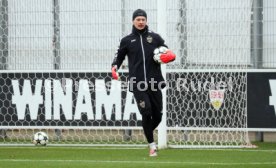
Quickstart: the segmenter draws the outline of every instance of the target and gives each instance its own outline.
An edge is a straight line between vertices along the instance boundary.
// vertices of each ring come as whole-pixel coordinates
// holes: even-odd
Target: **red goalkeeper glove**
[[[119,75],[117,71],[117,66],[116,65],[112,67],[112,78],[116,80],[119,80]]]
[[[167,50],[167,52],[165,53],[160,54],[160,62],[165,63],[165,64],[171,62],[175,60],[176,56],[171,50]]]

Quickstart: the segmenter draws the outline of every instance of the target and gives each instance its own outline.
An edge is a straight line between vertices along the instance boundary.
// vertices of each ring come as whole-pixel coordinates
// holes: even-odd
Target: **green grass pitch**
[[[44,147],[40,146],[28,147],[8,147],[0,146],[0,168],[14,168],[18,167],[23,168],[91,168],[123,168],[127,167],[134,168],[146,168],[150,167],[163,168],[183,167],[196,168],[202,167],[207,168],[220,168],[224,167],[235,168],[276,168],[276,143],[255,143],[259,147],[252,149],[167,149],[159,150],[158,157],[152,158],[148,156],[148,149],[144,148],[95,147],[56,147],[48,146]]]

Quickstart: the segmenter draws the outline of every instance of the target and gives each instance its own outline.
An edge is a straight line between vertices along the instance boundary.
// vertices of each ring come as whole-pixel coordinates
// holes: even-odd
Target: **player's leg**
[[[152,124],[152,135],[156,127],[160,124],[162,117],[162,110],[163,106],[162,101],[162,92],[159,90],[155,91],[151,91],[149,92],[149,96],[151,104],[151,110],[152,116],[151,114]],[[155,142],[153,142],[149,144],[150,148],[150,156],[157,156],[157,146]]]
[[[152,113],[152,128],[153,130],[157,128],[160,123],[162,119],[163,100],[162,99],[162,91],[160,90],[156,90],[158,91],[152,91],[150,94],[151,105]]]
[[[149,145],[150,150],[149,152],[149,156],[157,156],[157,146],[155,142],[154,143],[153,129],[154,131],[152,124],[153,126],[153,121],[151,116],[149,115],[142,115],[142,124],[144,132],[145,135]]]
[[[153,124],[152,115],[150,98],[149,97],[148,92],[134,91],[133,92],[134,96],[136,100],[138,108],[142,116],[142,125],[144,132],[146,138],[149,144],[150,149],[149,156],[157,156],[156,147],[155,142],[154,144],[153,129]]]
[[[134,96],[140,113],[141,113],[142,117],[142,124],[144,132],[145,135],[148,142],[151,143],[153,142],[153,137],[152,124],[152,120],[151,113],[152,115],[151,109],[151,105],[149,97],[147,92],[142,91],[138,91],[136,90],[134,91],[133,92]]]

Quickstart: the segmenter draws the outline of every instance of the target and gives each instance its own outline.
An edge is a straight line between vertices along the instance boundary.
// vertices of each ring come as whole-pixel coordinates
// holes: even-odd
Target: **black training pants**
[[[162,117],[162,111],[163,107],[162,94],[161,90],[156,89],[158,90],[156,91],[149,90],[143,91],[134,90],[133,93],[137,103],[138,108],[142,116],[142,124],[144,132],[145,135],[148,142],[149,143],[150,143],[154,142],[153,133],[154,129],[158,126],[161,121]]]

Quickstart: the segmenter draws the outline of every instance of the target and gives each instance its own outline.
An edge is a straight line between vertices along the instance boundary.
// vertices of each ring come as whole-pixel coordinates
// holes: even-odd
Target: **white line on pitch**
[[[50,149],[70,149],[70,150],[74,149],[78,149],[93,150],[144,150],[147,148],[143,147],[135,147],[137,148],[133,147],[63,147],[49,146],[51,147],[45,146],[47,147],[41,146],[26,146],[28,147],[24,146],[4,146],[0,147],[1,148],[14,148],[29,149],[33,148]]]
[[[205,151],[203,150],[216,151],[231,151],[246,152],[276,152],[276,150],[271,149],[273,150],[267,149],[268,150],[264,149],[263,150],[261,149],[185,149],[188,150],[201,150]]]
[[[69,147],[65,147],[49,146],[49,150],[50,149],[54,149],[52,148],[59,149],[71,149],[69,150],[76,149],[95,150],[144,150],[147,148],[145,147]],[[246,152],[276,152],[276,150],[265,149],[261,150],[263,149],[211,149],[205,148],[207,149],[195,148],[183,148],[179,149],[173,148],[175,149],[168,149],[171,150],[183,150],[183,151],[187,150],[191,150],[198,151],[196,150],[209,151],[229,151]],[[0,148],[24,148],[28,149],[33,148],[39,148],[41,147],[29,146],[1,146]],[[46,150],[48,147],[43,147],[42,145],[41,149],[45,148]]]
[[[147,164],[170,164],[197,165],[265,165],[263,164],[270,165],[276,165],[276,162],[258,162],[242,163],[244,162],[238,163],[229,163],[211,162],[185,162],[161,161],[130,161],[116,160],[110,161],[112,160],[40,160],[22,159],[0,159],[0,162],[65,162],[63,163],[70,162],[74,163],[72,162],[93,163],[120,163],[124,164],[125,163],[130,164],[128,163]]]

